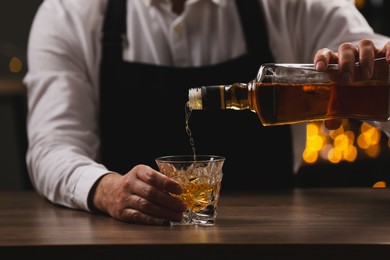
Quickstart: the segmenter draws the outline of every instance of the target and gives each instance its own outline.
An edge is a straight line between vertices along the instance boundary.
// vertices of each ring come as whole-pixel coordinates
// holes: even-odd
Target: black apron
[[[146,164],[158,170],[154,160],[158,156],[178,154],[192,154],[189,137],[185,129],[185,105],[188,99],[188,89],[204,85],[227,84],[238,82],[248,82],[256,77],[258,69],[262,63],[273,61],[268,45],[267,34],[262,12],[257,0],[236,0],[247,45],[248,53],[236,59],[214,65],[192,68],[181,68],[123,61],[122,56],[122,36],[126,31],[126,0],[110,0],[108,6],[103,27],[103,53],[100,73],[101,93],[100,131],[101,129],[102,154],[101,161],[109,170],[124,174],[137,164]],[[290,126],[262,126],[257,115],[249,110],[243,111],[225,110],[216,112],[206,111],[193,111],[189,121],[189,125],[194,139],[197,154],[212,154],[226,156],[226,161],[223,168],[224,175],[222,183],[222,190],[237,190],[267,188],[283,188],[292,186],[292,148]]]

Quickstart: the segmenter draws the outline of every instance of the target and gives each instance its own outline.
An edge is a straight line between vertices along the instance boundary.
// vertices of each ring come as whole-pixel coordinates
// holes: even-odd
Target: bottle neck
[[[188,102],[187,104],[190,109],[195,110],[220,110],[229,109],[240,110],[249,109],[249,103],[248,99],[249,95],[248,88],[248,84],[244,83],[235,83],[231,85],[226,85],[204,86],[200,88],[189,89]]]
[[[224,91],[225,108],[227,109],[242,110],[249,109],[250,107],[249,99],[250,95],[249,94],[249,90],[248,86],[250,86],[250,83],[249,85],[245,83],[237,83],[227,86],[225,86]]]

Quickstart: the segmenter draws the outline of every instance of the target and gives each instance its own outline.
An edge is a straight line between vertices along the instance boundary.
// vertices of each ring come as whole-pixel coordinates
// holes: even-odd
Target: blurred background
[[[26,51],[28,36],[32,20],[38,7],[42,2],[42,0],[2,0],[0,3],[0,170],[0,190],[5,189],[23,189],[31,187],[27,174],[25,163],[25,151],[27,144],[25,129],[26,108],[25,89],[21,81],[27,70],[26,59]]]
[[[297,177],[297,186],[315,186],[319,187],[324,186],[364,186],[371,182],[373,187],[383,188],[390,184],[390,173],[387,172],[390,167],[390,142],[388,137],[376,128],[364,123],[352,120],[344,120],[342,127],[334,131],[326,130],[321,123],[308,124],[306,132],[306,148],[302,156],[304,164],[299,171]],[[365,17],[376,32],[390,36],[390,0],[355,0],[356,6]]]
[[[42,2],[42,0],[1,0],[0,4],[0,74],[2,77],[16,77],[18,78],[23,77],[26,71],[26,47],[31,23],[38,7]]]
[[[29,30],[36,11],[43,0],[1,0],[0,5],[0,170],[0,189],[27,189],[31,188],[25,164],[25,154],[27,143],[25,128],[26,112],[26,91],[21,81],[27,71],[26,52]],[[390,145],[389,138],[372,126],[355,121],[345,120],[341,128],[334,131],[328,131],[319,123],[309,124],[307,128],[307,142],[306,149],[302,156],[304,163],[297,176],[297,186],[355,186],[364,185],[367,173],[374,179],[373,187],[386,187],[390,182],[386,169],[390,169]],[[355,0],[356,5],[372,26],[377,32],[390,36],[390,0]],[[334,182],[330,175],[338,175],[338,181]],[[353,183],[351,183],[351,175],[361,175],[353,178]]]

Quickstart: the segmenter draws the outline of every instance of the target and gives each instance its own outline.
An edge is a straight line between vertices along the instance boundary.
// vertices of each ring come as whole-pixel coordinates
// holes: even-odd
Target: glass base
[[[206,214],[191,212],[193,211],[189,210],[188,211],[184,213],[183,221],[179,222],[170,222],[170,226],[183,225],[190,225],[209,226],[214,226],[215,224],[215,218],[216,218],[215,214],[211,216]]]

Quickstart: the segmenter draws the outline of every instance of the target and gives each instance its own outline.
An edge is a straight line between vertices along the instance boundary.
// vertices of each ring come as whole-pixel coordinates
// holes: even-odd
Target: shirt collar
[[[160,0],[143,0],[144,4],[147,6],[149,6],[157,2],[162,1]],[[210,0],[217,5],[223,5],[226,0]]]
[[[150,6],[152,4],[153,0],[143,0],[144,4],[148,6]]]

